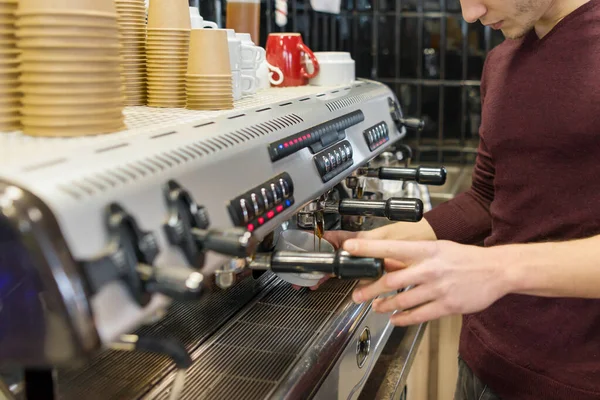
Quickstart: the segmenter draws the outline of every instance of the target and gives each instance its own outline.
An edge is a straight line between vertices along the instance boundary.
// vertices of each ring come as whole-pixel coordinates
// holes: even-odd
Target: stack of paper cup
[[[19,120],[20,96],[18,89],[18,63],[18,50],[16,44],[17,42],[15,34],[15,13],[17,9],[17,0],[0,0],[0,104],[0,132],[17,130],[20,126]]]
[[[145,48],[146,36],[146,11],[144,0],[115,0],[118,15],[119,29],[121,37],[122,50],[121,54],[123,62],[123,70],[122,75],[124,79],[125,86],[126,104],[130,106],[146,105],[146,52]]]
[[[197,110],[224,110],[233,108],[233,89],[227,35],[225,30],[217,29],[195,29],[191,33],[187,80],[186,78],[187,108]]]
[[[120,42],[116,10],[113,0],[20,0],[17,15],[17,29],[18,45],[21,50],[20,77],[22,97],[21,119],[24,133],[39,136],[79,136],[115,132],[125,128],[123,115],[124,99],[121,73]]]
[[[186,107],[186,92],[185,87],[191,27],[188,0],[152,0],[149,5],[146,50],[147,62],[148,105],[154,107]],[[210,57],[209,53],[204,55]]]

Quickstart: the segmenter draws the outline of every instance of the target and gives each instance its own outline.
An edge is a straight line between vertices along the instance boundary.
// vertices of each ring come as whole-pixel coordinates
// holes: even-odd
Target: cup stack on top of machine
[[[20,125],[19,121],[20,95],[18,91],[18,65],[19,63],[15,32],[15,13],[17,9],[17,0],[0,0],[0,132],[12,131],[19,129]]]
[[[119,29],[121,37],[122,48],[121,52],[123,69],[122,74],[125,86],[126,105],[131,106],[146,105],[146,52],[145,48],[146,38],[146,9],[144,0],[115,0],[116,7],[118,14]]]
[[[146,50],[147,64],[148,105],[152,107],[185,107],[186,101],[185,81],[186,75],[191,26],[188,0],[152,0],[149,5]],[[212,55],[207,53],[202,56],[210,59]]]
[[[191,33],[187,74],[186,78],[187,108],[197,110],[224,110],[233,108],[233,89],[227,35],[226,30],[206,29],[194,29]]]
[[[125,99],[123,93],[118,23],[114,0],[20,0],[17,12],[17,29],[18,45],[21,50],[20,77],[22,97],[21,119],[24,133],[39,136],[79,136],[114,132],[125,129],[123,111]]]

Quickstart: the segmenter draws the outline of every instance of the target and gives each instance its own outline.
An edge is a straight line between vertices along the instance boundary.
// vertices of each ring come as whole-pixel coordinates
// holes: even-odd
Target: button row
[[[290,176],[285,173],[237,197],[230,202],[229,209],[233,221],[236,226],[250,227],[252,224],[252,230],[257,226],[262,224],[275,215],[293,204],[293,183]]]
[[[364,115],[362,111],[358,110],[312,128],[270,144],[269,149],[271,160],[274,162],[290,155],[305,148],[319,143],[323,137],[332,132],[342,132],[346,129],[359,123],[364,121]],[[341,140],[346,136],[342,136]]]
[[[314,159],[315,164],[319,173],[322,178],[323,182],[327,182],[353,164],[353,150],[351,144],[347,141],[345,141],[316,155]]]
[[[368,145],[370,150],[373,151],[389,141],[389,129],[387,123],[382,122],[364,131],[363,134]]]

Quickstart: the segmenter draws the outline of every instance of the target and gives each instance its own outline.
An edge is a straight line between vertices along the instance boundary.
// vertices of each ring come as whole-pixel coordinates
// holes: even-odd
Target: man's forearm
[[[416,223],[399,222],[369,231],[361,232],[358,236],[366,239],[383,240],[400,240],[423,241],[437,240],[435,233],[429,223],[424,219]]]
[[[600,298],[600,235],[590,238],[566,242],[514,245],[500,246],[488,249],[490,253],[490,259],[498,263],[497,268],[504,268],[508,291],[513,293],[549,297],[563,297]]]

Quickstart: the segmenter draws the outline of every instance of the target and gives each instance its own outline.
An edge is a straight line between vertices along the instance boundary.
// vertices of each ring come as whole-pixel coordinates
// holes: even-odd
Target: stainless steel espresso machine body
[[[358,170],[389,146],[405,137],[407,127],[419,128],[420,120],[405,119],[395,96],[385,85],[369,81],[359,81],[347,87],[270,89],[237,105],[235,110],[213,113],[184,110],[161,110],[139,107],[125,110],[129,131],[95,137],[46,139],[27,137],[17,133],[0,136],[0,326],[0,367],[55,369],[53,393],[61,398],[166,398],[177,377],[174,365],[163,354],[187,353],[188,380],[181,398],[225,398],[228,390],[247,391],[247,398],[331,398],[331,383],[319,396],[319,389],[327,376],[348,376],[352,381],[339,384],[337,398],[356,398],[391,330],[387,315],[374,315],[368,305],[354,305],[349,296],[357,278],[381,276],[382,260],[353,258],[341,251],[331,254],[274,252],[268,245],[275,231],[320,198],[314,212],[379,216],[399,220],[419,220],[423,209],[419,199],[392,199],[380,202],[348,198],[336,202],[323,196],[352,176],[381,174],[396,179],[421,179],[422,183],[441,183],[443,171],[390,171]],[[349,280],[330,280],[317,292],[295,291],[273,273],[320,272]],[[178,339],[181,349],[156,344],[163,338]],[[119,351],[137,349],[147,353]]]

